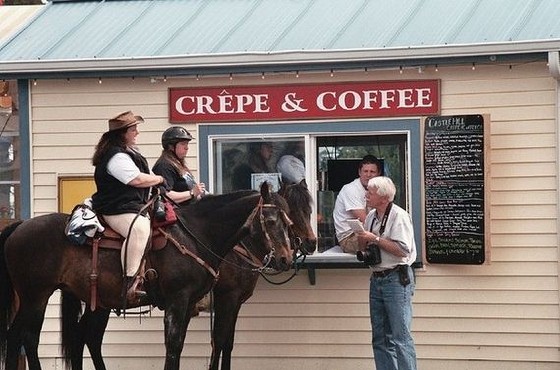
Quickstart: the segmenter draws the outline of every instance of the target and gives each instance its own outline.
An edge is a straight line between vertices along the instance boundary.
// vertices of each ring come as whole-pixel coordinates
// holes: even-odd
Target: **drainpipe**
[[[560,272],[560,200],[560,122],[560,91],[559,87],[560,81],[560,51],[548,51],[548,62],[549,72],[556,81],[556,100],[555,119],[556,123],[555,126],[557,139],[556,140],[556,184],[557,188],[556,192],[557,204],[557,239],[558,261],[558,271]],[[560,283],[558,287],[560,294]],[[560,281],[560,273],[559,274],[558,278]],[[560,307],[560,298],[558,303]],[[559,323],[560,321],[560,317],[558,317]]]

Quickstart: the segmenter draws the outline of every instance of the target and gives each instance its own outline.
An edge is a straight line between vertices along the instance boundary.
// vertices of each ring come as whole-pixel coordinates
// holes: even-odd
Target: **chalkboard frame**
[[[489,115],[474,114],[470,115],[436,116],[425,117],[422,121],[422,192],[423,200],[422,224],[423,260],[428,264],[482,265],[490,263],[491,252],[490,229],[490,188],[489,184],[490,174],[489,156],[490,150],[490,119]],[[460,159],[456,152],[463,153],[472,152],[483,151],[477,155],[467,156]],[[448,154],[443,167],[441,159],[435,159],[437,154]],[[454,208],[465,213],[466,217],[457,217],[458,212],[453,212]],[[449,192],[457,196],[449,201]]]

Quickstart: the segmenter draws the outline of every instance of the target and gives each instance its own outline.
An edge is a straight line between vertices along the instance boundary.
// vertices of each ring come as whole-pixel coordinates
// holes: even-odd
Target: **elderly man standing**
[[[411,333],[412,309],[412,299],[415,288],[414,276],[411,266],[416,258],[417,254],[411,217],[405,210],[393,203],[396,191],[396,187],[390,178],[381,176],[370,179],[368,183],[367,203],[372,209],[367,215],[364,227],[366,231],[360,233],[359,238],[361,249],[376,247],[380,250],[381,261],[371,266],[372,270],[370,281],[370,317],[373,334],[373,349],[376,369],[391,370],[417,370],[415,345]]]

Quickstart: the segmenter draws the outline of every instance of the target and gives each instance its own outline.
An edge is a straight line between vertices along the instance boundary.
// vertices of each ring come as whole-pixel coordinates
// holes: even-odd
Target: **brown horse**
[[[265,256],[259,239],[248,236],[242,242],[249,254],[233,251],[227,254],[220,268],[220,277],[213,291],[215,316],[212,334],[212,353],[210,369],[218,369],[221,357],[222,370],[230,369],[236,322],[241,305],[252,296],[259,276],[258,260],[263,261]],[[101,351],[103,338],[110,314],[110,309],[98,309],[93,312],[86,308],[82,315],[80,301],[70,294],[62,292],[61,315],[63,324],[62,337],[62,346],[66,362],[70,361],[74,370],[82,370],[83,350],[87,344],[96,370],[106,370]],[[293,252],[312,253],[316,246],[316,237],[310,225],[311,205],[311,196],[304,180],[300,183],[289,185],[283,184],[279,192],[286,200],[290,209],[289,216],[293,223],[290,229],[290,239],[295,247]]]
[[[260,240],[265,249],[264,255],[273,249],[278,263],[288,269],[291,255],[288,237],[288,219],[284,213],[288,208],[284,198],[270,192],[268,185],[264,184],[260,192],[244,191],[218,196],[208,196],[198,202],[182,205],[177,211],[180,222],[166,229],[175,243],[169,243],[166,248],[148,253],[147,258],[148,267],[157,271],[156,277],[146,282],[147,288],[152,294],[151,299],[164,309],[166,358],[164,370],[178,370],[180,357],[190,319],[189,313],[200,298],[211,289],[215,282],[212,271],[218,269],[222,260],[242,238],[248,235]],[[68,215],[56,213],[37,217],[7,227],[0,235],[0,305],[0,356],[6,370],[15,370],[20,347],[24,346],[30,370],[41,370],[37,351],[40,333],[49,297],[58,288],[87,303],[90,298],[91,249],[70,243],[63,234]],[[98,303],[103,309],[122,308],[122,269],[120,263],[120,250],[99,249]],[[15,292],[21,301],[11,325],[8,321],[10,316]],[[203,263],[183,253],[172,244],[192,249]]]
[[[251,297],[256,286],[259,275],[255,270],[251,268],[252,264],[244,257],[238,253],[229,253],[226,257],[226,262],[219,267],[221,276],[213,290],[213,294],[215,318],[214,325],[212,329],[212,351],[209,370],[218,370],[221,357],[221,370],[231,370],[231,356],[233,350],[236,324],[239,312],[243,303]],[[304,180],[300,183],[293,185],[283,185],[279,192],[286,200],[290,208],[290,217],[293,222],[291,233],[291,240],[302,253],[312,253],[316,246],[316,237],[310,225],[311,207],[311,197]],[[250,251],[258,250],[259,241],[249,237],[242,240]]]

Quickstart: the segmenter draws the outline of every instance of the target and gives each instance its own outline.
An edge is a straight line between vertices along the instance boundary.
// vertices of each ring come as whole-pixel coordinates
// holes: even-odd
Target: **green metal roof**
[[[57,73],[70,72],[210,68],[230,66],[283,68],[281,66],[377,62],[475,56],[537,54],[560,50],[560,0],[253,0],[53,0],[19,32],[0,46],[0,74],[46,72]]]

